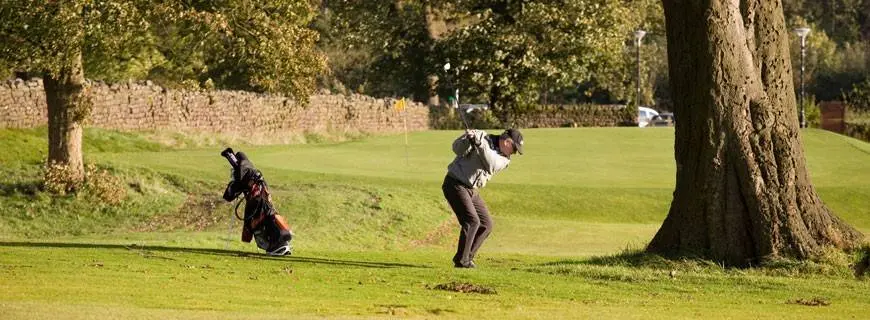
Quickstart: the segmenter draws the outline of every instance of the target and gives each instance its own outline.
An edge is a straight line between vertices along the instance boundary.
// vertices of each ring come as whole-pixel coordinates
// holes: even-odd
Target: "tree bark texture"
[[[48,130],[48,164],[68,167],[70,185],[74,185],[83,180],[84,176],[82,149],[82,123],[90,110],[88,101],[85,95],[81,53],[77,52],[68,64],[55,72],[44,72],[44,86],[47,100]]]
[[[435,43],[442,38],[443,33],[446,32],[447,28],[445,22],[436,15],[436,10],[432,8],[432,5],[428,3],[424,5],[424,11],[429,44],[428,48],[430,54],[434,52]],[[428,93],[427,103],[431,106],[440,106],[440,98],[437,91],[438,81],[438,77],[436,73],[431,73],[426,76],[427,95]]]
[[[798,123],[788,47],[789,41],[780,0],[663,0],[667,31],[670,79],[675,103],[676,129],[675,137],[676,187],[670,210],[660,229],[648,246],[647,251],[669,255],[704,257],[732,266],[751,266],[770,259],[785,258],[807,259],[819,254],[824,247],[851,248],[863,241],[863,235],[834,215],[820,200],[808,176]]]

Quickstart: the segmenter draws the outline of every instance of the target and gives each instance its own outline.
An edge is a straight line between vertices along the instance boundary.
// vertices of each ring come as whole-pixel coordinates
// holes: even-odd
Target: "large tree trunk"
[[[785,27],[781,0],[663,0],[667,28],[670,80],[674,95],[676,123],[675,154],[677,167],[676,186],[669,214],[648,247],[647,251],[669,255],[704,257],[733,266],[749,266],[780,257],[803,259],[813,257],[826,246],[849,248],[859,243],[864,236],[835,216],[820,200],[808,176],[798,123],[788,47],[788,31]]]
[[[447,31],[447,27],[445,22],[438,14],[437,10],[433,8],[431,4],[427,3],[424,6],[424,12],[429,45],[428,46],[429,54],[432,55],[435,51],[435,45],[443,36]],[[432,106],[439,106],[441,103],[437,92],[438,82],[439,79],[436,73],[431,73],[426,76],[426,81],[428,97],[428,104]]]
[[[46,95],[48,114],[48,165],[63,168],[66,173],[61,177],[62,183],[73,188],[83,180],[84,176],[82,149],[82,122],[87,115],[90,108],[84,92],[84,80],[81,53],[79,52],[71,59],[67,66],[53,72],[44,72],[44,86]]]

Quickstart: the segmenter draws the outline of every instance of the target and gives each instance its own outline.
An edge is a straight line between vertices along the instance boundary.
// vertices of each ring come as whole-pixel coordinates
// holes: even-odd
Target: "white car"
[[[646,107],[638,107],[638,115],[637,122],[639,127],[644,127],[648,126],[653,117],[660,115],[656,110]]]

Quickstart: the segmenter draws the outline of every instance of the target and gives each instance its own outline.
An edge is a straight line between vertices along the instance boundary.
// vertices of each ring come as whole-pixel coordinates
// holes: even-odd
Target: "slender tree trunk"
[[[428,48],[430,56],[435,52],[435,45],[438,40],[440,40],[447,28],[445,22],[436,15],[436,10],[432,8],[432,5],[428,3],[424,5],[426,25],[429,45]],[[437,88],[439,77],[433,73],[426,76],[428,99],[428,104],[434,106],[440,106],[440,99],[438,95]]]
[[[84,79],[82,65],[81,53],[77,52],[68,65],[55,72],[44,72],[44,86],[46,95],[48,112],[48,161],[50,165],[65,167],[68,173],[64,178],[68,186],[75,186],[83,180],[84,174],[82,151],[82,122],[87,115],[90,108],[84,93]]]
[[[732,266],[749,266],[771,259],[783,257],[803,259],[816,255],[826,246],[849,248],[859,243],[864,236],[835,216],[820,200],[808,176],[798,123],[788,47],[788,31],[785,26],[780,0],[663,0],[667,29],[670,80],[674,95],[676,123],[675,154],[677,168],[676,187],[669,214],[648,247],[647,251],[670,255],[706,257]]]

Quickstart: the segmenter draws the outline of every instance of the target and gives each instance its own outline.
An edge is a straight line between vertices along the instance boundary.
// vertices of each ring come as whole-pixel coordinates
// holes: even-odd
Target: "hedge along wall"
[[[531,128],[542,127],[595,127],[628,126],[637,125],[637,110],[635,109],[620,105],[547,105],[543,106],[539,106],[519,118],[516,122],[522,127],[527,127]]]
[[[865,141],[870,142],[870,123],[857,123],[845,122],[845,129],[844,134],[851,137]]]
[[[637,116],[636,109],[620,105],[548,105],[544,106],[537,106],[518,116],[515,121],[518,128],[580,127],[636,126]],[[430,127],[438,129],[460,129],[464,126],[457,112],[451,108],[443,107],[432,107]],[[470,126],[477,128],[502,128],[500,121],[489,111],[475,111],[466,114]]]
[[[96,127],[121,130],[170,130],[185,131],[189,130],[224,133],[245,133],[254,130],[259,133],[349,131],[380,133],[403,132],[405,124],[403,117],[407,117],[407,127],[409,131],[429,130],[429,117],[428,108],[419,103],[409,103],[404,114],[393,109],[393,99],[377,99],[360,95],[314,95],[310,97],[310,103],[306,106],[283,96],[261,94],[239,91],[202,91],[170,90],[145,82],[134,83],[114,84],[90,83],[90,95],[94,103],[93,111],[84,124]],[[47,111],[44,91],[40,80],[23,81],[15,80],[0,84],[0,128],[24,128],[47,125]]]

